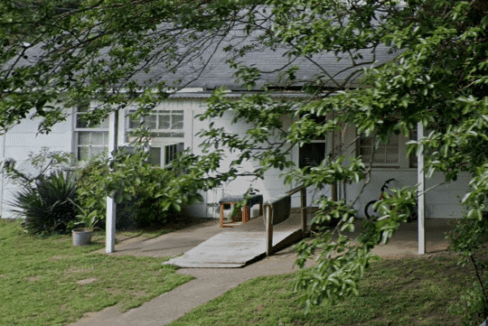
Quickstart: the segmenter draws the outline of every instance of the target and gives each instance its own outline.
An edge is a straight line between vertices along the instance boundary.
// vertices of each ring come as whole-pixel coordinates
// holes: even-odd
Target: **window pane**
[[[161,165],[161,148],[155,147],[151,147],[149,151],[149,161],[152,165],[159,166]]]
[[[90,107],[90,104],[88,103],[85,103],[78,105],[77,110],[77,112],[88,112]]]
[[[374,163],[386,163],[386,156],[385,149],[383,148],[377,149],[374,155]]]
[[[140,125],[139,120],[135,121],[131,118],[129,120],[129,129],[136,129],[140,127]]]
[[[398,163],[398,148],[388,148],[386,154],[386,163]]]
[[[89,158],[92,158],[96,156],[99,156],[106,153],[108,149],[107,147],[92,147],[91,150],[91,157]]]
[[[299,168],[303,168],[307,166],[312,166],[310,167],[318,166],[325,157],[325,143],[311,143],[309,144],[304,144],[299,150]]]
[[[104,145],[104,137],[103,132],[93,132],[91,138],[91,145]]]
[[[171,129],[183,129],[183,122],[184,120],[183,111],[173,111],[172,114],[173,123],[172,124]]]
[[[77,113],[76,116],[76,128],[89,128],[108,129],[109,127],[109,120],[108,118],[102,121],[98,124],[93,124],[92,122],[88,122],[83,119],[87,116],[86,113]]]
[[[129,129],[135,129],[140,127],[140,120],[142,119],[141,117],[137,118],[132,118],[130,115],[136,112],[132,110],[130,110],[127,115],[128,121]]]
[[[363,133],[360,137],[360,141],[361,147],[367,146],[371,147],[373,142],[372,137],[366,137]]]
[[[91,136],[91,132],[78,132],[78,145],[89,145],[90,143]]]
[[[393,134],[392,136],[391,134],[390,140],[388,144],[389,145],[393,145],[398,146],[399,140],[399,135],[397,135]]]
[[[364,161],[368,161],[370,160],[372,151],[370,146],[365,146],[367,147],[361,147],[360,150],[360,154],[363,158]]]
[[[171,120],[170,112],[160,111],[158,112],[159,118],[159,124],[158,128],[161,129],[170,129],[170,118]]]
[[[104,129],[108,129],[109,127],[109,118],[107,117],[106,119],[101,121],[101,123],[96,127],[99,128]]]
[[[145,120],[144,127],[145,127],[149,129],[156,129],[157,123],[157,116],[152,114],[146,117],[145,116]]]
[[[399,164],[399,135],[392,135],[389,140],[388,144],[380,143],[375,145],[378,147],[374,149],[374,156],[373,163],[380,165],[383,164]],[[372,153],[373,142],[374,137],[367,137],[363,134],[361,134],[359,142],[360,142],[359,153],[363,158],[363,162],[370,162]]]
[[[78,147],[78,149],[77,156],[78,160],[84,161],[88,161],[90,158],[89,151],[89,147]]]
[[[88,123],[83,120],[83,117],[84,115],[80,113],[77,113],[76,116],[76,128],[86,128],[88,127]]]

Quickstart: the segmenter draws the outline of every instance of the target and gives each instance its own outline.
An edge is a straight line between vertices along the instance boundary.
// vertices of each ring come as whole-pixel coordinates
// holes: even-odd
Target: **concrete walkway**
[[[122,313],[118,306],[107,308],[100,312],[88,314],[76,323],[71,325],[84,326],[112,325],[123,326],[155,326],[164,325],[182,316],[194,308],[210,300],[219,296],[243,282],[261,275],[272,275],[288,273],[298,269],[293,265],[297,255],[289,247],[278,252],[274,255],[253,263],[243,268],[181,268],[176,272],[187,275],[193,275],[195,279],[132,310]],[[212,221],[146,241],[139,239],[132,239],[125,243],[121,243],[116,246],[116,255],[132,254],[158,257],[179,254],[202,242],[205,237],[209,238],[214,235],[227,230],[220,229],[216,221]],[[403,225],[388,245],[379,246],[372,251],[376,254],[389,259],[397,259],[408,256],[417,257],[417,223]],[[424,257],[447,250],[448,242],[445,238],[444,232],[449,231],[449,220],[426,220],[427,253]]]

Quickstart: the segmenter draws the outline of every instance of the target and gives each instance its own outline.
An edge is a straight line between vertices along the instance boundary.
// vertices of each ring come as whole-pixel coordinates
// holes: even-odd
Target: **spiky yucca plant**
[[[26,231],[31,234],[47,234],[55,232],[64,233],[69,222],[76,220],[77,211],[76,198],[76,175],[70,172],[56,171],[45,177],[44,176],[37,179],[30,184],[24,184],[20,190],[14,195],[14,199],[11,203],[12,209],[19,217],[25,218],[23,225]]]

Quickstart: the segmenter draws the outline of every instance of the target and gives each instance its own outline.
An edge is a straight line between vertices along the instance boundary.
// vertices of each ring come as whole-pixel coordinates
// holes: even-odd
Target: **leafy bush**
[[[23,225],[26,231],[31,234],[48,234],[53,232],[62,233],[66,232],[69,223],[76,220],[77,211],[76,200],[76,178],[73,173],[60,171],[56,171],[47,176],[41,176],[37,178],[31,183],[25,183],[21,185],[21,189],[14,195],[14,200],[10,203],[13,207],[12,211],[21,217],[25,218]]]
[[[487,253],[488,245],[488,214],[484,212],[480,218],[470,218],[469,214],[461,219],[449,233],[448,238],[452,240],[451,249],[461,254],[460,265],[471,265],[477,278],[477,282],[473,289],[469,290],[468,295],[462,297],[461,302],[450,308],[453,312],[466,317],[465,325],[479,325],[481,321],[488,317],[488,257]]]
[[[108,167],[106,163],[99,159],[95,159],[88,164],[85,168],[78,170],[77,193],[78,203],[83,210],[95,214],[99,220],[105,220],[106,208],[106,194],[103,185],[103,181],[108,173]]]
[[[139,149],[130,154],[119,151],[111,165],[113,170],[109,171],[108,163],[103,161],[93,161],[79,172],[80,177],[78,181],[78,195],[81,208],[87,212],[97,211],[99,220],[104,220],[106,212],[106,196],[113,196],[117,204],[117,219],[116,224],[118,229],[129,228],[141,228],[162,225],[167,222],[169,218],[177,216],[184,205],[191,204],[201,198],[197,191],[204,186],[197,178],[175,167],[171,169],[163,169],[152,166],[147,160],[147,154]]]

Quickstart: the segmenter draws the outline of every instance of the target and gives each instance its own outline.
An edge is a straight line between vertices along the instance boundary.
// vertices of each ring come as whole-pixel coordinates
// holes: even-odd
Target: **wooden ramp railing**
[[[296,193],[300,192],[301,200],[301,225],[302,237],[307,233],[307,231],[306,190],[304,186],[299,186],[289,191],[285,195],[273,200],[267,201],[264,205],[264,217],[266,226],[267,244],[266,255],[269,256],[273,253],[273,224],[278,223],[289,217],[291,205],[291,196]],[[276,214],[274,213],[280,213],[280,217]],[[277,215],[277,219],[273,218]],[[287,205],[289,207],[282,207]],[[286,216],[281,216],[283,214]]]

